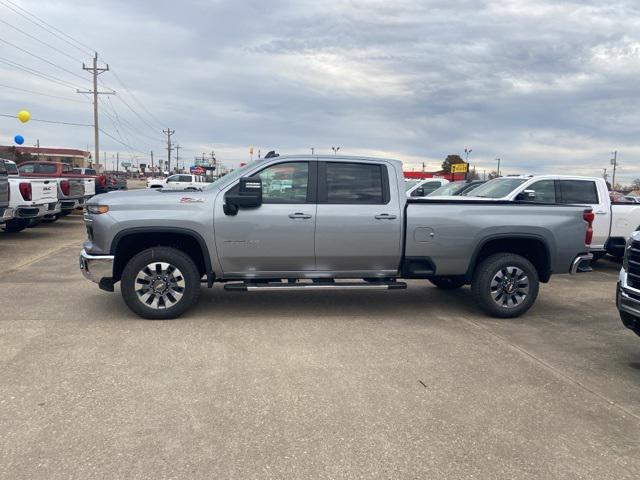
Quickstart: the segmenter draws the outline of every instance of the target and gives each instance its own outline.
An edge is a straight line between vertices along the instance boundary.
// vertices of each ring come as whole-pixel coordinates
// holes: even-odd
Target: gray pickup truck
[[[250,163],[195,192],[157,189],[110,193],[93,197],[88,204],[85,219],[88,236],[80,256],[80,271],[104,290],[113,292],[115,283],[121,281],[121,292],[127,306],[141,317],[153,319],[177,318],[197,300],[201,283],[224,282],[226,291],[255,291],[337,289],[406,289],[403,279],[427,279],[440,288],[453,289],[471,283],[473,297],[484,312],[495,317],[515,317],[527,311],[535,301],[540,282],[548,282],[553,273],[575,273],[580,263],[592,259],[589,250],[593,212],[581,206],[502,201],[413,200],[406,197],[402,166],[400,161],[359,157],[317,156],[282,156]]]

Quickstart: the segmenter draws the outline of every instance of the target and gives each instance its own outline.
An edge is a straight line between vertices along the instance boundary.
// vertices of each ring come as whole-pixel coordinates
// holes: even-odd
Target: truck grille
[[[627,285],[633,288],[640,289],[640,241],[633,241],[628,249],[626,253],[627,255],[628,266],[627,273]]]

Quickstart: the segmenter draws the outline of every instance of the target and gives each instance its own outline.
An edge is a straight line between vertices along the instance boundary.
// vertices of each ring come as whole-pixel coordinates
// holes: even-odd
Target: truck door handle
[[[396,215],[392,215],[384,213],[376,215],[375,214],[375,219],[384,220],[392,220],[397,218]]]
[[[596,211],[595,214],[602,215],[608,213],[607,211]]]
[[[289,214],[288,217],[291,219],[309,219],[313,216],[309,214],[305,214],[300,212],[296,212],[296,213]]]

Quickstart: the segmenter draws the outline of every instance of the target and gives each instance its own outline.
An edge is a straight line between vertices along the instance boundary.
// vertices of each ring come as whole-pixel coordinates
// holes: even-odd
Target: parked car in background
[[[400,161],[358,157],[320,156],[281,156],[252,162],[196,192],[141,190],[96,196],[88,204],[85,218],[88,237],[79,256],[81,272],[105,291],[113,291],[117,281],[127,307],[140,316],[153,319],[174,318],[187,310],[199,295],[201,280],[212,286],[215,281],[225,282],[225,290],[240,292],[278,290],[357,289],[386,290],[407,288],[401,278],[427,279],[440,288],[451,289],[470,284],[477,305],[489,315],[505,318],[521,315],[534,305],[540,282],[548,282],[553,273],[576,273],[580,264],[593,258],[589,251],[593,213],[583,206],[527,203],[416,199],[406,197],[402,166]],[[288,184],[291,188],[270,188],[273,178]]]
[[[620,317],[624,325],[638,335],[640,335],[640,231],[635,231],[631,236],[627,243],[623,259],[623,264],[619,276],[619,280],[617,285],[616,302]]]
[[[476,188],[486,182],[480,180],[470,181],[463,180],[461,181],[457,181],[451,182],[440,187],[435,190],[427,195],[427,197],[444,196],[453,196],[467,194],[471,192]]]
[[[444,185],[449,183],[449,181],[445,179],[437,178],[430,178],[426,179],[420,180],[414,183],[410,181],[412,185],[407,185],[405,184],[407,196],[411,198],[420,198],[425,197],[432,192],[438,188]]]
[[[640,197],[637,196],[627,195],[623,197],[626,200],[633,203],[640,203]]]
[[[593,240],[590,251],[594,253],[596,260],[607,253],[619,257],[623,256],[625,243],[632,233],[640,227],[640,205],[630,202],[619,203],[611,200],[606,182],[602,178],[594,177],[554,175],[538,175],[536,176],[518,176],[497,178],[490,181],[472,191],[468,197],[459,197],[470,199],[498,199],[539,203],[553,203],[582,205],[592,207],[595,214]]]
[[[30,178],[55,178],[57,182],[58,201],[60,201],[61,209],[60,215],[64,216],[69,214],[75,209],[84,205],[84,197],[85,193],[82,175],[77,175],[72,172],[72,168],[69,164],[58,162],[36,161],[22,163],[18,166],[18,170],[21,177]]]
[[[58,200],[57,186],[58,180],[54,178],[23,178],[18,175],[18,169],[13,161],[5,160],[5,165],[8,175],[10,198],[10,206],[13,210],[14,218],[5,222],[4,229],[8,232],[18,232],[28,227],[34,221],[50,216],[54,217],[62,212]]]
[[[8,175],[7,169],[5,164],[5,160],[0,158],[0,224],[3,224],[12,219],[14,215],[13,208],[10,207],[10,195]]]
[[[147,180],[147,184],[148,188],[159,188],[184,190],[198,190],[208,185],[207,179],[203,176],[199,175],[185,174],[174,174],[164,179],[158,178],[151,178]]]

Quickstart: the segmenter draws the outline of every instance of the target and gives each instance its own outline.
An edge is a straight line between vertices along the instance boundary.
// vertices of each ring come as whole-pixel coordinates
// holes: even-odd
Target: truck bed
[[[549,252],[551,273],[568,273],[576,252],[587,252],[589,248],[584,245],[586,224],[582,219],[585,207],[568,205],[486,200],[476,201],[409,199],[405,211],[406,225],[405,256],[416,258],[427,256],[433,266],[435,275],[460,275],[467,271],[470,259],[493,237],[509,237],[538,239],[546,245]],[[562,239],[562,243],[555,240]]]

